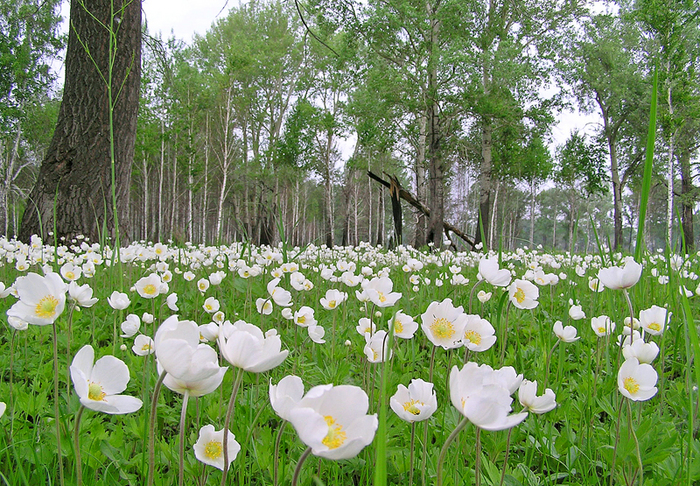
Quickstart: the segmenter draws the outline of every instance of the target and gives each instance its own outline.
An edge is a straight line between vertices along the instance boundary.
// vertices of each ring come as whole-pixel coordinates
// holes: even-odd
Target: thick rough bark
[[[82,234],[96,241],[105,228],[109,236],[115,237],[115,223],[113,214],[108,91],[106,80],[109,72],[110,34],[100,23],[112,27],[116,35],[112,48],[115,53],[112,74],[112,95],[115,100],[113,114],[115,153],[115,186],[121,239],[129,238],[128,210],[131,169],[134,152],[141,69],[141,0],[124,0],[124,9],[120,0],[114,0],[114,16],[111,0],[94,0],[88,3],[72,0],[70,14],[70,29],[66,62],[66,76],[63,98],[54,134],[24,214],[19,237],[26,242],[32,234],[46,234],[55,228],[57,236],[71,237]]]
[[[431,18],[430,46],[429,50],[431,57],[429,61],[427,111],[428,136],[427,156],[429,167],[429,185],[428,204],[431,212],[428,222],[427,243],[433,242],[436,248],[441,248],[443,239],[444,209],[444,189],[445,163],[441,153],[441,142],[443,136],[439,114],[439,108],[437,100],[438,82],[436,54],[433,50],[437,50],[440,27],[440,21],[435,18],[436,5],[428,4],[428,14]]]

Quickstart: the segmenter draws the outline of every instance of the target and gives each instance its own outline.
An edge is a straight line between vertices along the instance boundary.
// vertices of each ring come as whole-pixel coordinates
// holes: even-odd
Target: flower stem
[[[469,314],[472,314],[472,308],[473,298],[476,288],[485,280],[481,280],[477,281],[472,288],[470,293],[469,302],[468,309],[469,307]]]
[[[632,304],[627,289],[621,289],[623,290],[623,294],[625,297],[630,315],[630,322],[629,326],[630,330],[630,344],[634,343],[633,342],[634,318],[634,313]]]
[[[618,406],[618,414],[616,428],[616,432],[615,441],[613,449],[613,454],[611,467],[610,478],[610,486],[613,486],[614,482],[616,461],[617,457],[616,458],[617,449],[619,442],[620,434],[621,412],[623,396],[621,394],[620,399]]]
[[[546,370],[544,382],[544,389],[548,388],[547,387],[550,368],[551,360],[554,351],[560,342],[559,338],[557,340],[548,354],[546,360]]]
[[[82,415],[85,409],[84,405],[81,405],[77,413],[75,421],[74,432],[74,443],[76,463],[77,486],[82,486],[82,470],[81,455],[79,437],[79,431]]]
[[[300,457],[296,467],[294,473],[292,481],[292,486],[296,486],[297,484],[301,469],[305,461],[312,451],[311,447],[308,447]]]
[[[224,450],[224,466],[221,483],[221,486],[225,485],[229,467],[228,452],[228,433],[230,420],[232,416],[237,393],[243,378],[243,368],[238,368],[232,392],[228,406],[224,424],[223,448]]]
[[[512,432],[512,428],[511,427],[508,431],[506,446],[505,450],[504,463],[501,476],[500,482],[500,486],[503,486],[505,478],[506,470],[508,461],[510,444]]]
[[[161,374],[155,386],[151,406],[149,428],[149,446],[148,444],[149,455],[148,486],[152,486],[154,481],[155,463],[155,426],[157,411],[158,398],[162,384],[167,372],[164,370]]]
[[[410,452],[409,467],[409,486],[413,486],[414,466],[414,450],[415,442],[416,422],[413,422],[411,426]]]
[[[508,322],[509,312],[511,305],[510,299],[506,307],[504,325],[504,329],[502,339],[502,347],[500,360],[500,364],[502,367],[505,357],[507,345],[508,329]]]
[[[469,423],[468,419],[465,417],[457,426],[447,439],[444,444],[442,448],[438,459],[437,470],[437,475],[436,486],[442,486],[443,482],[443,463],[449,446],[454,440],[462,429]]]
[[[480,486],[481,482],[480,468],[481,466],[481,428],[477,427],[476,434],[476,447],[475,470],[475,486]]]
[[[60,485],[65,486],[61,447],[61,440],[59,400],[59,381],[58,358],[57,333],[55,320],[52,325],[53,335],[54,386],[54,409],[56,429],[57,453],[58,457],[59,475]]]
[[[278,474],[279,456],[279,452],[281,441],[282,436],[284,429],[288,422],[284,419],[278,430],[276,439],[275,444],[274,456],[273,469],[273,485],[278,486]]]
[[[184,482],[184,453],[185,431],[186,426],[185,421],[187,413],[187,408],[189,396],[189,391],[186,390],[184,394],[183,399],[180,421],[179,456],[179,470],[178,485],[183,486]]]
[[[643,466],[639,444],[632,422],[632,413],[630,401],[628,399],[627,403],[628,417],[628,426],[634,441],[635,447],[636,456],[638,464],[639,470],[639,485],[643,486]]]

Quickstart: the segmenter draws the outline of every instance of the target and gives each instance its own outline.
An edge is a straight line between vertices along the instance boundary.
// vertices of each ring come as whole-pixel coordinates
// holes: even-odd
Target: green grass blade
[[[646,153],[644,173],[640,203],[639,217],[637,237],[635,252],[635,260],[639,262],[644,248],[644,228],[647,208],[651,186],[652,170],[656,133],[657,101],[658,79],[658,70],[655,69],[653,81],[651,105],[650,112],[649,127],[647,140]]]

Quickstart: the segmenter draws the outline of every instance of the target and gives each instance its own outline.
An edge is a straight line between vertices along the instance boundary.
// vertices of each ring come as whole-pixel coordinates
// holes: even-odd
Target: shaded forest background
[[[697,162],[700,139],[700,96],[697,66],[700,51],[698,2],[648,0],[587,4],[546,0],[512,2],[387,0],[383,2],[315,1],[300,3],[269,0],[244,3],[188,45],[181,40],[153,37],[144,31],[142,86],[135,154],[132,166],[128,239],[207,243],[241,240],[263,243],[385,244],[394,243],[390,193],[367,177],[367,171],[393,175],[424,204],[444,211],[444,219],[467,234],[480,237],[480,226],[489,245],[511,249],[529,244],[564,250],[595,251],[597,236],[608,245],[629,250],[635,237],[654,68],[659,74],[659,119],[652,190],[645,236],[648,249],[678,243],[682,228],[689,248],[694,248]],[[0,233],[10,236],[16,233],[56,120],[61,95],[53,67],[66,42],[59,33],[58,0],[6,0],[0,10]],[[553,124],[569,109],[596,116],[600,123],[557,144],[552,137]],[[404,243],[421,246],[428,242],[431,222],[404,203]]]

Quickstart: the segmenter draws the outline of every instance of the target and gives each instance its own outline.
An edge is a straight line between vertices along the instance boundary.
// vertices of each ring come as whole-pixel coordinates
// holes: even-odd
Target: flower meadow
[[[700,266],[697,255],[648,254],[639,259],[607,252],[591,255],[551,254],[537,248],[500,252],[419,251],[402,245],[394,250],[372,247],[255,247],[241,242],[221,247],[138,242],[117,250],[79,239],[59,245],[48,245],[35,235],[29,244],[0,238],[0,299],[5,323],[0,339],[3,375],[0,388],[0,479],[7,485],[65,484],[144,485],[540,485],[690,485],[700,481],[700,444],[698,440],[698,329],[695,323]]]

